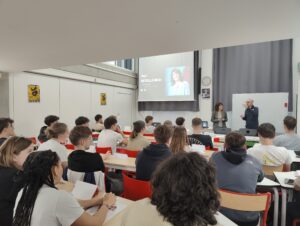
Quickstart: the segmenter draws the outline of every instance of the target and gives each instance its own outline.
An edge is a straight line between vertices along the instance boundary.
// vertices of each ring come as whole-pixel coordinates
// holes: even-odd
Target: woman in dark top
[[[219,128],[217,127],[226,128],[226,123],[228,120],[226,111],[224,111],[224,105],[220,102],[215,105],[215,109],[213,113],[212,114],[211,120],[213,123],[213,128]]]
[[[92,135],[92,131],[87,127],[81,126],[77,126],[73,128],[73,129],[70,133],[70,139],[71,143],[75,146],[75,150],[69,155],[68,160],[68,168],[71,170],[79,172],[91,172],[100,171],[104,172],[105,169],[103,161],[102,156],[97,153],[93,153],[87,152],[87,151],[92,143],[93,140]],[[110,154],[111,153],[107,153],[103,158],[106,159]]]
[[[19,191],[22,187],[22,174],[21,172],[23,164],[29,154],[33,151],[34,147],[31,140],[27,139],[23,137],[10,137],[3,144],[0,149],[0,225],[11,226],[13,217],[13,210],[15,203],[16,198]]]

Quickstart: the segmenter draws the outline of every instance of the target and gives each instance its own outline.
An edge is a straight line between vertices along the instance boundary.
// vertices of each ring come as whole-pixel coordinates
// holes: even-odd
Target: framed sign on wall
[[[29,84],[28,87],[28,101],[31,103],[39,103],[40,101],[40,86],[38,85]]]

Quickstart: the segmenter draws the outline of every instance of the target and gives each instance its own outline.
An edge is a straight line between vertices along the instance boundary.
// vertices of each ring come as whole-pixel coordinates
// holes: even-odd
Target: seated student
[[[23,164],[30,153],[34,150],[34,146],[32,143],[32,141],[23,137],[10,137],[3,144],[0,148],[0,225],[7,226],[11,226],[13,218],[13,210],[16,198],[19,191],[22,187],[22,174],[21,172]]]
[[[172,121],[168,120],[165,120],[163,124],[163,125],[170,126],[168,127],[173,128],[173,124]]]
[[[151,181],[152,187],[152,199],[146,198],[135,202],[113,219],[110,223],[115,226],[166,226],[185,226],[216,225],[217,221],[215,215],[220,205],[218,192],[216,187],[215,172],[214,168],[202,157],[196,153],[180,153],[164,161],[156,170]]]
[[[89,127],[89,123],[90,121],[87,117],[81,116],[79,117],[75,120],[75,125],[78,126],[84,126]]]
[[[136,161],[136,178],[139,180],[149,181],[151,178],[152,174],[159,163],[172,155],[169,146],[172,135],[172,129],[166,126],[158,126],[154,131],[154,136],[157,143],[158,144],[151,144],[138,154]]]
[[[300,136],[295,133],[295,129],[297,124],[297,119],[291,116],[286,116],[284,119],[284,126],[285,134],[283,135],[278,136],[273,140],[273,144],[276,146],[284,147],[288,149],[289,150],[300,151]]]
[[[185,118],[181,117],[176,118],[176,121],[175,122],[177,126],[183,126],[184,127]]]
[[[80,126],[76,126],[71,130],[69,138],[71,142],[75,147],[74,151],[72,151],[68,157],[68,168],[74,171],[81,172],[89,172],[100,171],[104,172],[105,168],[101,155],[100,155],[96,153],[90,153],[85,151],[89,149],[91,142],[92,144],[92,132],[88,127]],[[108,152],[105,156],[104,154],[104,159],[108,158],[110,154],[110,152]]]
[[[145,123],[142,121],[140,120],[133,123],[133,130],[129,138],[128,143],[126,149],[131,150],[135,150],[139,151],[148,146],[151,142],[146,138],[143,135],[145,131]]]
[[[300,206],[300,177],[297,177],[294,182],[294,190],[293,194],[294,200],[293,202],[289,202],[287,203],[286,216],[286,226],[293,225],[293,220],[298,219],[300,219],[300,210],[299,212]]]
[[[56,186],[61,183],[63,169],[57,153],[49,150],[41,152],[37,151],[30,154],[24,164],[24,188],[19,193],[16,201],[13,225],[24,226],[39,226],[43,225],[52,226],[70,225],[75,226],[102,225],[110,208],[114,206],[116,198],[112,193],[108,194],[102,199],[97,196],[94,201],[90,206],[102,205],[94,215],[87,214],[79,203],[71,194],[61,190],[58,190]]]
[[[192,119],[192,124],[193,134],[188,136],[189,138],[189,143],[192,144],[201,144],[205,146],[205,147],[209,147],[211,150],[213,147],[212,138],[208,135],[203,135],[202,132],[202,120],[199,118],[196,117]]]
[[[177,127],[173,130],[173,134],[170,145],[170,149],[173,154],[176,154],[182,152],[187,152],[191,151],[191,148],[188,143],[188,138],[186,129],[183,127]]]
[[[258,160],[251,156],[247,154],[246,147],[245,145],[246,141],[245,137],[241,134],[237,132],[232,132],[227,134],[225,138],[224,151],[215,153],[210,157],[210,162],[214,163],[216,168],[217,182],[219,188],[235,192],[251,194],[256,194],[256,186],[258,181],[262,181],[264,175],[262,171],[262,167]],[[221,208],[220,212],[222,213],[233,221],[240,226],[246,225],[249,226],[257,226],[259,218],[259,213],[253,212],[247,212],[232,210],[224,208]]]
[[[153,134],[155,127],[152,125],[153,121],[153,117],[151,116],[146,116],[145,119],[146,124],[146,128],[145,133],[148,134]]]
[[[15,136],[15,134],[13,125],[14,121],[12,119],[8,118],[0,118],[0,146],[2,145],[7,138],[11,136]]]
[[[59,118],[59,117],[54,115],[50,115],[46,117],[45,116],[44,122],[46,125],[47,126],[43,126],[40,130],[40,132],[38,136],[38,140],[41,142],[46,142],[48,140],[47,136],[45,132],[47,128],[52,126],[54,123],[58,122]]]
[[[47,128],[46,133],[49,140],[41,144],[38,149],[40,151],[51,150],[57,153],[59,157],[62,162],[64,169],[67,165],[67,161],[68,151],[64,145],[66,142],[69,136],[69,132],[66,124],[57,122],[59,123],[54,123],[51,127]]]
[[[117,123],[118,123],[116,118],[115,116],[111,116],[107,118],[106,118],[104,122],[105,129],[101,131],[101,132],[98,139],[97,146],[100,147],[110,147],[112,148],[112,152],[113,154],[116,153],[116,149],[117,145],[123,144],[127,144],[127,140],[124,135]]]
[[[292,158],[289,152],[286,148],[282,147],[277,147],[273,145],[273,140],[275,136],[275,128],[272,124],[268,123],[264,123],[259,126],[257,130],[260,142],[259,144],[255,144],[253,147],[248,149],[248,154],[258,159],[259,161],[262,165],[271,166],[277,166],[284,165],[284,170],[289,170],[291,162],[292,162]]]
[[[104,128],[104,126],[102,116],[101,114],[97,114],[95,117],[95,121],[96,121],[94,125],[92,127],[92,131],[95,132],[101,132]]]

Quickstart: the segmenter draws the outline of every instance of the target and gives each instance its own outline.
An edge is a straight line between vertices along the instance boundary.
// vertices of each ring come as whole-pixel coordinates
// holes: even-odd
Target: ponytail
[[[47,128],[45,132],[48,139],[57,138],[58,138],[59,135],[64,134],[67,130],[67,125],[64,123],[60,123],[58,122],[52,125],[52,126]]]
[[[132,139],[136,138],[141,131],[145,128],[145,122],[141,121],[137,121],[133,123],[133,130],[130,136],[131,140]]]
[[[23,190],[22,195],[17,206],[15,214],[13,221],[13,226],[31,226],[31,220],[34,207],[37,196],[40,189],[44,184],[56,189],[52,172],[52,167],[59,164],[59,159],[58,155],[50,150],[46,151],[40,151],[34,152],[30,154],[25,162],[23,167],[24,169],[23,173],[24,179],[24,186]]]

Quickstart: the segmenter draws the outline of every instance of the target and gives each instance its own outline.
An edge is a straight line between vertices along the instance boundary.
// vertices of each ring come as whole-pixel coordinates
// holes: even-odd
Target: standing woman
[[[226,128],[226,122],[228,121],[227,114],[224,110],[224,105],[220,102],[219,102],[215,105],[215,109],[213,113],[212,114],[211,120],[213,123],[213,128],[219,128],[217,127]]]
[[[170,149],[173,154],[175,154],[183,152],[188,152],[192,149],[191,148],[189,145],[187,133],[186,129],[183,127],[179,126],[174,129],[173,134],[170,145]]]
[[[105,219],[109,209],[113,208],[116,199],[114,195],[110,193],[104,196],[101,207],[98,210],[93,216],[84,211],[72,194],[57,189],[56,185],[59,184],[62,178],[63,169],[57,153],[49,150],[47,151],[38,151],[30,154],[24,164],[24,188],[19,192],[15,207],[15,213],[13,222],[13,226],[39,226],[43,225],[50,226],[101,226]]]
[[[23,187],[22,180],[22,176],[21,172],[23,164],[29,154],[33,151],[34,147],[31,140],[27,139],[23,137],[9,137],[3,144],[0,149],[0,225],[11,226],[13,217],[13,210],[15,203],[16,198],[19,191]]]

